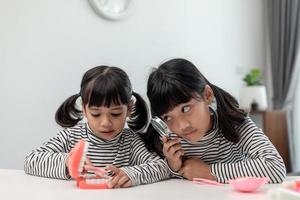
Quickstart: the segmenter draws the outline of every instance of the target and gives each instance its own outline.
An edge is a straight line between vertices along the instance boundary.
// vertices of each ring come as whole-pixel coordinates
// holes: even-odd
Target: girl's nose
[[[111,127],[112,125],[112,124],[111,120],[109,116],[103,116],[103,118],[101,120],[101,126],[107,128]]]
[[[183,120],[178,120],[178,125],[181,132],[184,133],[187,131],[189,131],[190,127],[191,129],[191,124],[188,120],[182,119]]]

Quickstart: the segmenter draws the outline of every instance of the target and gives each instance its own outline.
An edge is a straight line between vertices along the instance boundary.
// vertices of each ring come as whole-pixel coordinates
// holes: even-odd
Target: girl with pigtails
[[[238,102],[234,97],[224,90],[208,81],[193,63],[185,59],[177,58],[165,62],[153,70],[148,79],[147,92],[151,107],[152,116],[161,118],[165,123],[171,133],[169,137],[162,136],[151,126],[149,126],[147,133],[143,135],[144,140],[150,150],[155,151],[166,159],[173,176],[192,180],[195,178],[203,178],[217,181],[223,183],[227,183],[229,179],[234,179],[240,177],[267,177],[270,183],[280,183],[285,179],[286,173],[286,169],[283,161],[278,152],[268,138],[256,124],[252,121],[244,110],[240,108]]]
[[[140,95],[134,92],[127,74],[121,69],[117,67],[101,66],[97,66],[87,71],[84,75],[81,82],[80,92],[66,99],[58,109],[55,118],[57,123],[65,128],[56,135],[41,146],[28,154],[25,160],[24,169],[27,174],[52,178],[65,179],[71,179],[70,175],[68,171],[68,160],[70,155],[70,151],[79,140],[83,139],[89,143],[87,155],[90,162],[84,165],[84,169],[97,173],[97,167],[104,167],[112,171],[114,175],[108,184],[110,188],[128,187],[142,184],[153,183],[168,178],[170,174],[166,162],[155,153],[148,151],[145,146],[138,133],[147,127],[148,117],[148,110],[145,102]],[[77,104],[81,99],[82,109],[79,109]],[[129,128],[125,128],[126,121]]]

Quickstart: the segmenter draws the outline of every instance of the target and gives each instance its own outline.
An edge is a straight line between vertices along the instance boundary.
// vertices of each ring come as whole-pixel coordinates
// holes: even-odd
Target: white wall
[[[22,168],[25,155],[32,149],[56,134],[60,128],[54,123],[54,113],[61,102],[70,95],[79,92],[79,86],[82,74],[91,67],[101,64],[107,64],[122,67],[127,71],[137,92],[146,95],[146,81],[150,68],[170,58],[179,57],[185,57],[194,62],[210,81],[224,88],[237,97],[242,83],[241,78],[245,68],[264,66],[266,62],[265,57],[265,45],[262,0],[153,0],[136,0],[131,14],[122,21],[111,22],[103,19],[96,15],[90,7],[87,0],[29,0],[25,1],[11,0],[0,0],[0,89],[1,93],[0,104],[2,108],[0,114],[1,131],[0,136],[0,168]]]

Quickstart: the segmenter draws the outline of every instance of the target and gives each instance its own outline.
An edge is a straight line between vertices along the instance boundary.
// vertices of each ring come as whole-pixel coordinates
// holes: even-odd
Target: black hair
[[[147,95],[149,99],[151,107],[151,112],[152,116],[160,116],[168,112],[181,103],[185,103],[191,100],[191,98],[196,98],[203,97],[205,86],[208,85],[212,88],[217,104],[218,123],[221,131],[225,138],[229,141],[236,143],[239,141],[239,136],[236,130],[236,127],[241,125],[245,121],[247,114],[244,110],[240,109],[237,100],[231,95],[222,89],[210,83],[202,74],[193,63],[184,59],[178,58],[176,59],[172,59],[162,64],[156,69],[152,71],[148,79],[147,90]],[[161,154],[162,145],[159,140],[159,136],[155,129],[150,125],[146,134],[142,135],[148,149],[153,150]]]
[[[62,103],[56,112],[55,117],[56,122],[63,127],[72,127],[82,120],[83,116],[82,110],[80,110],[76,105],[77,97],[81,97],[83,107],[87,105],[90,107],[94,106],[98,107],[103,106],[108,107],[112,105],[120,105],[122,104],[129,105],[130,101],[134,101],[134,103],[132,111],[128,121],[128,126],[134,131],[138,131],[142,130],[146,127],[148,120],[148,109],[147,105],[141,96],[133,91],[128,75],[121,69],[117,67],[103,66],[97,66],[87,71],[83,76],[80,87],[80,93],[71,96]]]

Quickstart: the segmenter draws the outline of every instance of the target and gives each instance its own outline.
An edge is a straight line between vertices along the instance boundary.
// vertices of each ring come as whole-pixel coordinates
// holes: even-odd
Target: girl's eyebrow
[[[167,117],[169,117],[169,114],[167,113],[164,114],[159,117],[163,120]]]
[[[97,107],[91,107],[88,109],[95,111],[101,110]]]

